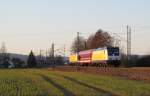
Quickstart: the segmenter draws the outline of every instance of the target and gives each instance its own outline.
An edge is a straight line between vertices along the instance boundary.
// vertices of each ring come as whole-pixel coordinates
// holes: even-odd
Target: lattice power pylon
[[[131,56],[131,27],[129,26],[127,26],[127,59],[130,60]]]

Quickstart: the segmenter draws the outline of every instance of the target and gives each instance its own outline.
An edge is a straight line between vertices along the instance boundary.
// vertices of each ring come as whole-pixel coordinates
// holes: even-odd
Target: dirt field
[[[63,71],[69,71],[73,72],[75,71],[88,73],[93,74],[108,75],[113,76],[117,76],[133,80],[140,80],[150,82],[150,68],[146,68],[142,67],[138,68],[139,67],[129,68],[105,68],[89,67],[80,67],[64,66],[57,66],[59,67],[55,67],[54,70]]]

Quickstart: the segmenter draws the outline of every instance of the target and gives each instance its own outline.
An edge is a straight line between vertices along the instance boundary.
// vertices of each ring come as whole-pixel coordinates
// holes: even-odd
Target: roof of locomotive
[[[115,48],[119,49],[119,47],[103,47],[101,48],[93,49],[94,51],[101,50],[113,49],[117,49]]]
[[[86,53],[91,53],[92,52],[92,48],[91,50],[86,50],[78,52],[82,54],[83,52],[83,54]]]
[[[79,54],[91,53],[93,51],[104,50],[111,49],[115,49],[113,48],[117,49],[115,48],[119,49],[119,47],[102,47],[100,48],[87,50],[81,51],[80,50]],[[79,52],[73,52],[75,53],[71,53],[70,55],[74,55],[78,53]]]

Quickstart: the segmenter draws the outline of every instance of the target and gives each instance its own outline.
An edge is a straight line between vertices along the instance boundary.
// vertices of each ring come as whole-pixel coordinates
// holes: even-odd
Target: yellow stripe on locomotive
[[[108,60],[108,54],[107,49],[98,49],[94,51],[93,50],[92,57],[92,61],[94,62],[95,61],[99,61]]]
[[[78,57],[76,53],[72,54],[69,56],[69,61],[70,63],[74,63],[78,61]]]

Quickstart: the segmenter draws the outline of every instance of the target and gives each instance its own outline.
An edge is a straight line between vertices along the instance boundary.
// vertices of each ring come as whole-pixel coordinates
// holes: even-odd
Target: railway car
[[[69,56],[69,60],[71,64],[75,63],[82,66],[86,65],[87,66],[110,66],[108,65],[118,67],[120,64],[120,58],[119,47],[103,47],[105,48],[101,48],[89,50],[83,51],[76,53],[72,54]]]
[[[92,55],[92,50],[85,50],[87,51],[83,51],[79,52],[78,57],[78,62],[79,64],[84,66],[84,65],[88,66],[87,65],[91,64],[92,57],[91,59]]]
[[[70,65],[75,65],[78,61],[78,57],[77,53],[72,53],[69,57],[69,61]]]

